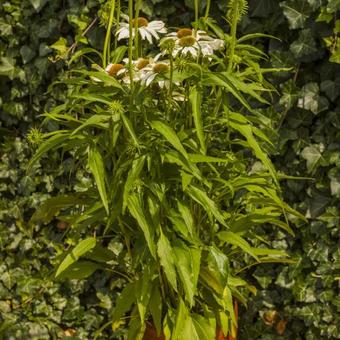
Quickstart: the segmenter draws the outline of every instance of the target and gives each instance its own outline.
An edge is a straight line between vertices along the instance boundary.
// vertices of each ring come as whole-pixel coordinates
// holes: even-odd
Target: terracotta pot
[[[152,323],[148,322],[147,321],[145,332],[143,338],[143,340],[165,340],[165,338],[164,334],[162,334],[159,336],[157,336],[157,332],[155,327]]]
[[[145,332],[143,338],[143,340],[165,340],[165,338],[164,334],[157,336],[157,332],[155,327],[153,323],[151,322],[147,322]],[[218,326],[217,325],[216,332],[216,340],[227,340],[227,338],[223,333],[220,327]],[[233,326],[232,332],[235,336],[232,335],[228,335],[228,340],[237,340],[237,327]],[[234,308],[236,320],[238,319],[238,304],[236,300],[234,302]]]
[[[147,323],[147,324],[143,338],[143,340],[165,340],[165,338],[164,334],[162,334],[159,336],[157,336],[157,332],[153,324],[149,323]],[[227,340],[226,336],[223,333],[220,327],[219,326],[216,330],[216,340]]]

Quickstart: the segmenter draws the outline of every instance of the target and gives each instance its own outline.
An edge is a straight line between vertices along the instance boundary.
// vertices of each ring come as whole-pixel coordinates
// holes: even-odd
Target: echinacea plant
[[[68,250],[58,247],[56,278],[85,278],[97,270],[108,271],[125,283],[114,305],[109,322],[114,329],[127,325],[127,339],[142,339],[149,324],[166,339],[187,339],[210,340],[218,336],[235,336],[237,323],[234,301],[246,304],[247,293],[257,290],[242,278],[245,268],[264,262],[289,262],[284,251],[267,249],[265,237],[260,236],[262,227],[277,226],[292,234],[287,215],[301,216],[281,200],[279,180],[286,177],[276,172],[267,153],[274,148],[271,138],[274,132],[266,115],[274,89],[263,75],[280,69],[263,69],[259,63],[265,56],[263,52],[248,43],[249,39],[266,36],[258,33],[236,38],[237,24],[246,9],[247,1],[231,0],[226,17],[230,25],[230,34],[225,33],[207,15],[199,20],[199,4],[197,0],[194,27],[180,28],[175,32],[169,32],[161,21],[150,21],[140,16],[139,2],[135,5],[129,0],[128,16],[123,16],[126,23],[116,22],[118,1],[112,1],[103,55],[97,51],[91,60],[101,55],[96,64],[71,69],[64,82],[67,87],[68,100],[44,115],[46,121],[53,121],[63,128],[40,136],[40,145],[31,161],[31,166],[52,149],[60,149],[74,159],[75,169],[92,174],[94,181],[84,189],[48,199],[34,214],[32,221],[48,222],[56,215],[68,223],[67,236]],[[110,240],[120,244],[113,253],[110,247]],[[128,47],[118,44],[128,38]]]

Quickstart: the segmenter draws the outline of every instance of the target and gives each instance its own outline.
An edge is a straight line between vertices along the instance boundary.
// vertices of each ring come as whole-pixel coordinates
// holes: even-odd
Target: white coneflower
[[[164,34],[168,32],[165,27],[165,23],[161,21],[153,21],[149,22],[145,17],[139,17],[132,20],[133,30],[133,38],[134,36],[136,23],[137,25],[139,34],[144,41],[146,38],[151,45],[153,41],[153,39],[160,40],[159,34]],[[118,35],[118,40],[129,38],[130,33],[129,30],[129,16],[122,14],[122,17],[128,22],[122,22],[119,24],[119,28],[115,35]]]
[[[107,73],[112,76],[118,78],[124,75],[127,71],[127,70],[123,64],[118,63],[112,64],[114,63],[110,63],[105,69],[106,73]]]
[[[224,41],[220,39],[216,39],[211,37],[204,31],[199,30],[194,34],[193,30],[188,28],[183,28],[174,33],[170,33],[166,39],[169,38],[174,39],[175,43],[172,53],[174,57],[181,55],[185,56],[190,55],[196,59],[200,53],[204,57],[208,57],[214,54],[214,51],[222,49],[224,45]]]
[[[164,74],[168,72],[170,68],[169,63],[168,61],[162,61],[160,62],[153,62],[147,65],[142,69],[140,71],[141,76],[141,81],[142,85],[144,85],[149,86],[154,80],[158,75]],[[170,82],[167,80],[160,80],[156,83],[162,88],[166,86],[166,82]]]

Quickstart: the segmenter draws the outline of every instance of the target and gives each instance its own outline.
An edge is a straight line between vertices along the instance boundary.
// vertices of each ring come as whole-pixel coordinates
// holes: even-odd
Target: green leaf
[[[54,44],[50,45],[50,49],[51,48],[57,51],[62,55],[66,53],[68,49],[67,44],[67,40],[65,38],[61,37]]]
[[[107,115],[105,115],[95,114],[89,118],[78,127],[77,129],[73,130],[72,134],[70,135],[72,136],[76,134],[80,131],[89,126],[94,126],[106,129],[107,127],[108,129],[108,124],[105,124],[110,120],[111,116]]]
[[[258,256],[254,253],[253,249],[247,241],[237,234],[229,231],[222,231],[217,234],[217,237],[221,240],[228,243],[239,247],[257,260],[258,260]]]
[[[225,88],[236,98],[250,111],[253,111],[244,97],[234,84],[226,77],[221,75],[220,73],[216,73],[210,72],[205,74],[202,83],[205,85],[215,86],[214,85],[220,86]]]
[[[187,153],[182,144],[175,131],[169,126],[165,123],[161,121],[157,120],[154,120],[150,122],[151,126],[156,130],[178,151],[185,157],[188,158]]]
[[[183,204],[185,203],[177,199],[177,203],[178,209],[184,221],[188,231],[191,237],[195,235],[195,226],[193,217],[190,210],[187,205]]]
[[[27,45],[23,45],[20,49],[20,53],[24,64],[26,64],[30,62],[35,56],[36,54],[34,50],[29,46]]]
[[[79,257],[85,254],[93,248],[95,247],[96,243],[96,239],[92,237],[86,239],[79,242],[73,249],[65,258],[61,263],[58,268],[56,272],[55,277],[57,277],[71,265],[79,259]]]
[[[107,197],[106,184],[106,174],[104,162],[100,153],[98,149],[95,145],[91,145],[88,152],[88,161],[89,167],[95,179],[99,193],[107,214],[109,214],[109,206]]]
[[[93,274],[96,270],[100,269],[103,267],[99,264],[88,261],[78,261],[68,266],[63,272],[59,274],[57,278],[60,280],[68,279],[72,280],[73,279],[81,280],[86,278]]]
[[[317,114],[328,109],[329,105],[328,101],[326,98],[319,95],[319,85],[316,83],[308,83],[302,87],[297,105],[299,108],[312,111],[315,114]]]
[[[97,54],[100,58],[102,58],[102,54],[94,48],[87,47],[79,50],[74,53],[68,62],[68,66],[69,65],[82,56],[87,55],[85,54],[93,53]]]
[[[199,140],[201,146],[201,150],[203,154],[206,154],[205,136],[204,135],[201,113],[202,93],[198,91],[197,87],[192,87],[190,90],[189,99],[191,103],[192,108],[192,112],[196,129],[197,136]]]
[[[175,259],[173,250],[169,241],[161,230],[160,233],[160,237],[157,244],[157,252],[160,259],[160,262],[164,270],[165,276],[166,274],[167,279],[174,290],[177,291],[177,280],[175,266]]]
[[[59,212],[62,209],[73,207],[80,204],[86,204],[87,200],[81,197],[81,194],[77,193],[79,194],[74,194],[62,195],[50,198],[43,202],[37,209],[31,218],[30,222],[42,222],[47,223],[51,221]]]
[[[123,113],[121,113],[121,117],[124,125],[131,137],[135,146],[138,147],[139,147],[139,143],[138,139],[134,130],[131,122],[127,116]]]
[[[185,292],[186,299],[192,307],[194,303],[194,297],[196,293],[197,289],[197,285],[199,272],[200,268],[200,260],[201,252],[199,249],[188,247],[182,242],[178,242],[176,246],[173,249],[176,258],[175,265],[178,273]]]
[[[202,316],[197,314],[193,314],[192,319],[193,324],[199,340],[208,339],[215,339],[216,337],[216,327],[215,327],[208,322],[210,321],[206,318]],[[187,339],[187,340],[191,337],[185,339]]]
[[[231,155],[229,158],[222,158],[210,156],[199,154],[188,154],[188,155],[190,162],[195,163],[227,163],[233,160],[234,160]]]
[[[13,79],[15,76],[15,59],[13,58],[5,57],[1,57],[0,60],[1,60],[0,67],[0,76],[7,76],[11,79]]]
[[[122,316],[131,309],[131,307],[135,301],[135,296],[136,282],[130,282],[125,285],[125,286],[122,292],[118,297],[116,301],[116,305],[113,312],[112,317],[112,322],[118,321]]]
[[[127,205],[129,195],[132,188],[136,180],[138,180],[141,172],[144,166],[146,157],[142,156],[133,161],[132,164],[131,168],[129,172],[124,186],[123,201],[123,208],[122,206],[123,212],[124,212]]]
[[[82,99],[87,101],[90,103],[96,103],[98,102],[103,103],[107,105],[111,105],[111,101],[103,96],[96,93],[92,93],[88,92],[89,93],[83,92],[85,93],[77,94],[72,96],[73,98]]]
[[[189,315],[189,312],[184,302],[181,298],[179,298],[178,309],[177,307],[176,316],[176,320],[174,328],[172,333],[171,340],[184,340],[181,336],[181,334],[184,328],[187,319]]]
[[[261,148],[254,136],[251,126],[245,117],[239,113],[235,113],[231,112],[229,115],[229,123],[232,128],[242,134],[246,139],[249,145],[252,149],[259,160],[261,160],[268,170],[276,184],[278,185],[277,173],[272,163],[266,154]]]
[[[152,317],[157,333],[158,337],[161,334],[162,330],[162,305],[163,303],[161,294],[158,285],[158,283],[155,283],[153,289],[150,299],[149,306]]]
[[[190,185],[186,188],[186,192],[198,203],[206,210],[209,215],[212,213],[215,218],[223,225],[227,226],[228,227],[222,214],[218,208],[213,200],[209,198],[205,191],[204,191],[196,186],[192,185]]]
[[[315,169],[322,158],[322,155],[320,151],[317,147],[313,146],[307,146],[302,150],[301,155],[307,162],[307,167],[308,173],[312,173]]]
[[[107,263],[108,262],[116,259],[116,255],[110,250],[104,247],[99,244],[96,244],[96,246],[86,253],[84,256],[86,259],[90,259],[90,260],[99,262],[103,263]]]
[[[293,42],[292,43],[290,47],[290,50],[297,59],[302,58],[311,55],[315,54],[317,52],[317,48],[316,43],[313,37],[312,31],[309,29],[304,29],[306,30],[301,30],[299,33],[299,38]]]
[[[40,146],[34,155],[31,159],[28,165],[28,170],[31,169],[34,164],[35,163],[46,153],[52,149],[61,147],[66,142],[68,137],[69,137],[69,132],[67,131],[60,130],[58,133],[44,141]]]
[[[128,208],[131,214],[137,221],[139,225],[143,232],[145,238],[147,242],[148,247],[152,256],[156,259],[156,255],[155,244],[153,238],[153,227],[150,221],[147,220],[145,216],[140,197],[136,194],[134,194],[129,196],[128,203]]]
[[[290,30],[291,29],[296,29],[304,27],[304,23],[308,18],[310,13],[310,9],[308,5],[305,1],[300,1],[288,0],[290,1],[286,1],[280,2],[280,6],[283,10],[283,12],[288,21]]]
[[[124,90],[123,89],[120,83],[113,77],[107,74],[104,70],[96,71],[77,70],[73,70],[72,72],[82,74],[86,76],[88,76],[94,81],[98,84],[98,81],[102,81],[104,86],[112,87],[116,88],[120,90]]]
[[[148,305],[150,300],[152,288],[152,269],[149,265],[147,267],[143,269],[143,275],[138,281],[136,285],[135,294],[137,302],[137,307],[139,312],[140,320],[144,323]]]

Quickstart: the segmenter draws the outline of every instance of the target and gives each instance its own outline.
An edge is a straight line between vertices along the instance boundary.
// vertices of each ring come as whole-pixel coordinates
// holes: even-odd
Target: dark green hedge
[[[282,233],[264,230],[273,240],[273,246],[288,248],[297,263],[293,265],[264,265],[250,269],[249,276],[256,287],[262,288],[247,309],[240,310],[240,339],[325,339],[340,338],[339,301],[340,255],[338,246],[340,194],[340,85],[339,48],[336,44],[340,20],[336,21],[336,13],[340,8],[340,0],[251,0],[249,14],[241,23],[241,33],[258,32],[271,34],[282,40],[262,39],[256,41],[269,55],[268,65],[292,67],[292,72],[282,73],[271,80],[281,92],[275,99],[275,104],[269,112],[278,129],[277,152],[273,157],[277,167],[287,174],[311,179],[289,180],[282,183],[287,201],[307,216],[309,222],[297,226],[295,239]],[[48,196],[75,188],[87,187],[86,174],[78,173],[74,179],[67,176],[73,161],[66,158],[61,165],[59,155],[55,154],[44,160],[33,176],[25,170],[32,151],[25,138],[29,128],[40,122],[38,115],[63,98],[63,88],[49,86],[65,68],[64,61],[52,62],[54,50],[49,47],[61,37],[65,38],[69,47],[96,17],[101,1],[61,0],[5,0],[0,3],[0,273],[0,335],[7,339],[47,339],[76,332],[77,338],[89,339],[108,321],[108,313],[114,300],[114,288],[121,283],[114,277],[95,275],[85,282],[54,282],[47,279],[53,270],[51,242],[61,243],[63,232],[56,221],[46,226],[30,226],[27,222],[35,208]],[[143,10],[147,16],[162,18],[174,26],[188,25],[193,18],[192,1],[148,0],[143,2]],[[104,30],[98,20],[86,36],[88,45],[98,48],[102,45]],[[211,7],[216,16],[225,10],[225,4],[217,0]],[[103,338],[112,338],[113,334],[109,325],[105,328]]]

